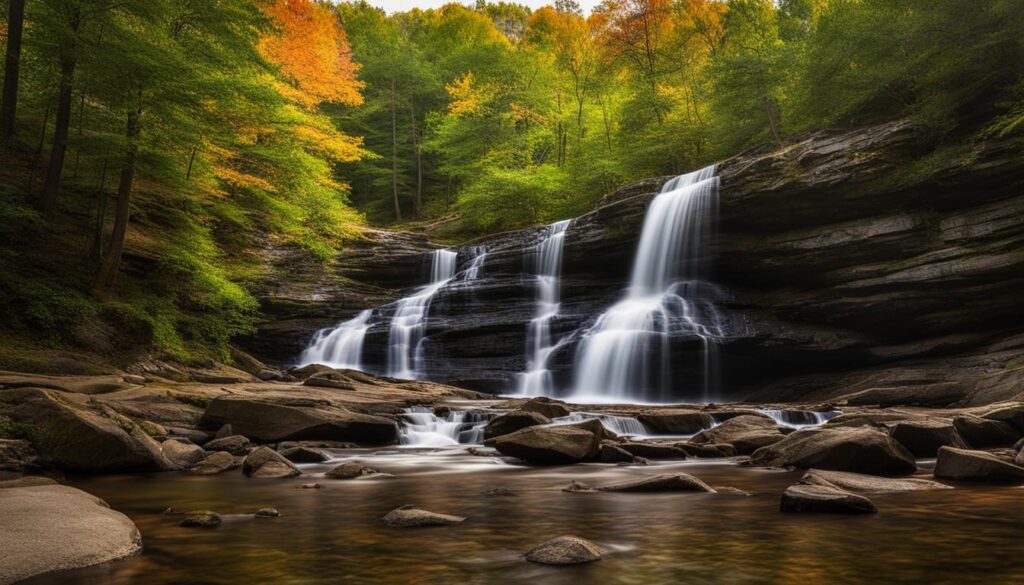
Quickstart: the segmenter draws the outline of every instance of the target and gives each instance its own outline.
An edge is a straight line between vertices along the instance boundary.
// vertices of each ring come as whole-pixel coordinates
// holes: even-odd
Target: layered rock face
[[[847,397],[852,403],[875,404],[897,395],[898,402],[934,406],[990,403],[1024,393],[1024,313],[1019,306],[1024,270],[1024,160],[1011,140],[993,140],[968,146],[934,148],[923,130],[907,122],[895,122],[845,133],[807,135],[781,149],[756,149],[721,162],[717,231],[708,250],[716,268],[711,280],[723,289],[719,305],[728,335],[719,342],[724,400],[748,397],[762,401],[813,401]],[[438,292],[431,305],[423,349],[423,371],[428,378],[492,392],[509,391],[526,365],[526,331],[536,308],[536,279],[530,274],[534,249],[546,233],[539,227],[494,236],[458,248],[459,272],[471,263],[474,245],[489,250],[479,279],[456,279]],[[366,242],[342,253],[324,269],[290,251],[273,250],[271,278],[257,291],[271,319],[248,346],[261,357],[280,364],[292,362],[317,329],[351,318],[360,310],[392,302],[426,281],[431,243],[417,235],[372,232]],[[628,280],[646,207],[667,177],[636,182],[604,198],[594,211],[575,219],[565,235],[559,316],[551,321],[552,339],[564,339],[549,361],[556,387],[570,388],[577,341],[603,310],[620,298]],[[695,380],[701,361],[699,339],[680,337],[672,344],[673,384],[680,401],[698,396]],[[387,306],[367,333],[364,358],[368,367],[382,372],[387,363]]]

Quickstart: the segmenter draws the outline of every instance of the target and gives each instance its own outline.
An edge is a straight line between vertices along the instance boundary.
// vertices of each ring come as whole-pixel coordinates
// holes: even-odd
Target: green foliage
[[[563,199],[568,178],[566,172],[554,165],[549,164],[519,169],[509,169],[498,167],[485,167],[480,174],[465,186],[459,197],[459,206],[471,228],[480,233],[494,232],[513,226],[524,225],[552,219],[543,215],[553,202]]]
[[[206,397],[194,395],[175,393],[169,393],[170,396],[179,402],[202,409],[206,409],[210,404],[212,400]]]
[[[31,438],[34,429],[32,425],[25,423],[16,422],[4,415],[0,415],[0,438],[4,439],[27,440]]]

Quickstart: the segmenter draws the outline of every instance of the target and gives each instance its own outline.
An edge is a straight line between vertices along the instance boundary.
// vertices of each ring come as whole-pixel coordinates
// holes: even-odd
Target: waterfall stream
[[[549,323],[558,315],[560,302],[560,281],[564,236],[572,220],[563,220],[548,226],[546,237],[537,247],[534,273],[537,279],[537,306],[535,316],[528,325],[526,348],[527,370],[518,376],[518,394],[533,396],[550,394],[552,390],[552,376],[547,368],[549,356],[557,346],[552,340]]]
[[[485,247],[474,247],[469,250],[472,255],[472,259],[470,263],[463,273],[463,280],[468,281],[479,280],[486,260],[487,250]]]
[[[646,213],[629,287],[625,298],[607,310],[585,334],[577,350],[575,369],[575,383],[570,399],[579,402],[635,401],[666,402],[674,397],[671,375],[671,335],[690,334],[700,339],[703,347],[703,397],[706,402],[713,397],[717,366],[713,338],[720,335],[718,317],[712,301],[718,290],[699,279],[705,271],[701,264],[717,204],[716,166],[711,166],[670,180],[652,202]]]
[[[419,376],[419,367],[422,362],[422,343],[426,327],[426,319],[430,304],[435,294],[455,276],[457,254],[447,249],[439,249],[432,253],[430,283],[419,289],[414,295],[398,300],[390,325],[388,343],[388,375],[396,378],[415,379]]]
[[[404,421],[400,428],[399,443],[404,446],[415,447],[441,447],[462,444],[482,444],[484,439],[484,428],[490,418],[487,414],[478,411],[466,410],[451,410],[444,419],[437,417],[431,409],[423,407],[412,407],[405,410]]]
[[[362,352],[365,335],[370,326],[369,321],[373,313],[373,310],[364,310],[356,317],[340,324],[332,329],[323,329],[317,332],[313,340],[300,356],[299,365],[306,365],[316,363],[323,364],[334,368],[362,370]]]

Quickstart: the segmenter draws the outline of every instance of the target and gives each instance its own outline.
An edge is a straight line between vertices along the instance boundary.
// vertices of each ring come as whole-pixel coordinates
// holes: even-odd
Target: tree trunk
[[[416,193],[414,201],[414,213],[417,218],[421,217],[422,209],[422,162],[420,142],[417,133],[417,128],[414,105],[410,99],[410,110],[412,130],[412,138],[416,159],[416,169],[417,173],[416,180]]]
[[[70,125],[75,71],[77,63],[75,53],[75,44],[74,36],[78,32],[80,17],[75,9],[70,16],[70,24],[72,39],[63,44],[60,51],[60,65],[61,71],[58,106],[56,113],[54,135],[48,169],[40,199],[40,208],[44,217],[51,218],[55,211],[58,192],[67,148]]]
[[[113,285],[119,270],[120,262],[122,257],[130,212],[130,199],[133,186],[135,170],[135,162],[138,150],[137,139],[141,130],[141,106],[128,114],[127,131],[128,146],[119,181],[117,205],[115,211],[115,221],[107,253],[98,273],[95,285],[97,289],[108,288]],[[142,91],[138,89],[138,97],[140,104]]]
[[[772,100],[766,97],[761,97],[762,105],[765,112],[770,129],[778,145],[783,146],[783,139],[781,133],[777,116],[778,105]]]
[[[90,265],[94,267],[99,267],[102,260],[102,238],[106,212],[107,200],[107,192],[100,190],[97,195],[95,225],[89,256]]]
[[[185,179],[187,183],[190,179],[196,154],[198,149],[194,146],[192,149],[187,168]]]
[[[393,197],[396,221],[401,222],[402,218],[398,195],[397,172],[397,119],[396,108],[395,83],[392,79],[391,88],[392,140],[392,177]]]
[[[19,79],[23,30],[25,0],[10,0],[8,22],[5,71],[2,100],[2,107],[0,107],[0,141],[6,145],[12,140],[14,132]]]
[[[40,163],[40,159],[45,143],[46,131],[48,127],[50,112],[50,108],[48,105],[45,111],[43,124],[38,143],[34,153],[33,161],[31,166],[27,191],[31,196],[34,186],[35,174]]]

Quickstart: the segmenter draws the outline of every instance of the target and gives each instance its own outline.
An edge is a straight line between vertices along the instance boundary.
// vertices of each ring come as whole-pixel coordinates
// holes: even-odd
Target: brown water
[[[237,472],[210,478],[171,473],[76,478],[72,484],[99,496],[132,518],[143,532],[144,554],[108,566],[36,578],[33,584],[224,584],[228,583],[519,584],[788,584],[843,583],[1024,584],[1024,488],[963,485],[959,489],[872,496],[881,513],[867,516],[795,515],[778,512],[779,495],[800,473],[741,467],[731,463],[683,462],[637,467],[594,464],[549,468],[522,467],[453,450],[336,451],[340,457],[354,457],[399,477],[391,480],[330,481],[315,477],[332,465],[302,466],[306,476],[288,480],[249,480]],[[691,473],[716,486],[734,486],[751,494],[572,494],[559,491],[574,478],[596,485],[672,471]],[[571,567],[546,567],[523,561],[522,553],[548,538],[571,533],[597,542],[607,553],[601,562]],[[408,529],[386,527],[381,516],[404,503],[468,517],[464,523],[448,527]],[[179,528],[180,517],[160,513],[168,507],[213,510],[226,514],[250,514],[263,506],[277,508],[282,516],[273,520],[229,515],[220,527],[210,530]],[[513,497],[485,496],[484,490],[507,486],[520,494]],[[322,490],[300,489],[301,484],[319,480]]]

